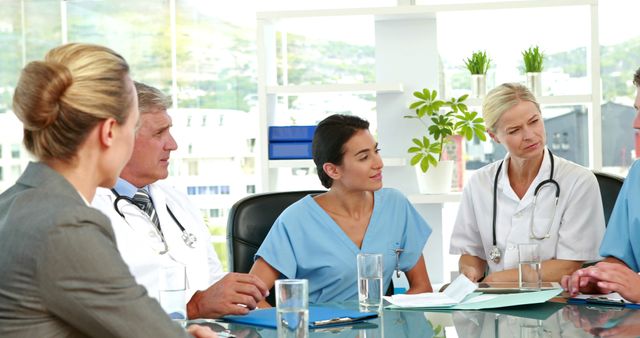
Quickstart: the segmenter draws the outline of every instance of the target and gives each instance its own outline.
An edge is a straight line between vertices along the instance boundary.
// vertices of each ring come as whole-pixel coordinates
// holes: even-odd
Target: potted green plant
[[[425,127],[426,133],[420,138],[412,138],[413,145],[408,149],[408,153],[413,155],[410,162],[421,173],[426,173],[429,169],[443,171],[444,178],[439,178],[435,175],[422,175],[429,181],[421,183],[424,189],[439,185],[443,186],[430,191],[436,193],[447,192],[451,186],[451,175],[454,161],[442,161],[442,155],[446,144],[451,142],[451,138],[457,135],[470,140],[475,136],[484,142],[486,138],[484,120],[474,111],[469,111],[467,105],[463,102],[468,98],[466,94],[457,98],[453,97],[447,101],[440,99],[436,90],[432,91],[426,88],[421,91],[417,91],[412,94],[417,100],[411,103],[409,107],[414,113],[403,117],[418,120]],[[419,183],[423,181],[419,177]]]
[[[471,78],[472,82],[471,87],[473,96],[479,98],[483,97],[486,93],[486,74],[490,66],[491,59],[487,56],[486,51],[476,51],[478,52],[473,52],[471,57],[464,60],[465,65],[471,74]]]
[[[532,92],[535,96],[539,96],[541,93],[541,73],[543,69],[543,65],[544,55],[540,50],[538,46],[533,46],[521,52],[522,53],[524,64],[525,71],[527,78],[527,85]]]

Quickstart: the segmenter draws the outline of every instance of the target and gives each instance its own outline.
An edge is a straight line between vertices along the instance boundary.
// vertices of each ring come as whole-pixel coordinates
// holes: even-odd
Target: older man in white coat
[[[170,98],[155,88],[139,83],[135,83],[138,94],[140,117],[133,154],[113,189],[98,189],[92,204],[110,217],[116,236],[118,249],[138,282],[146,287],[150,296],[158,298],[160,271],[166,266],[184,266],[186,271],[187,293],[187,318],[215,318],[229,314],[245,314],[268,294],[268,289],[259,279],[252,275],[223,272],[220,262],[211,245],[210,236],[199,211],[190,203],[186,195],[178,191],[162,180],[167,177],[170,153],[177,149],[177,144],[170,132],[172,121],[167,111],[171,104]]]

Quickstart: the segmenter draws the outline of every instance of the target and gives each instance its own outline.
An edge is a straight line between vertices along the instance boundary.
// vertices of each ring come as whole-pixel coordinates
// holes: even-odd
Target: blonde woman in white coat
[[[484,100],[483,113],[488,133],[494,141],[503,145],[508,152],[504,159],[488,165],[478,170],[466,184],[451,239],[450,254],[460,254],[459,271],[473,281],[483,281],[513,282],[518,280],[518,243],[539,243],[542,263],[542,281],[560,281],[561,277],[576,270],[586,261],[598,259],[598,246],[602,239],[605,228],[601,198],[596,178],[590,170],[551,153],[546,147],[545,129],[539,105],[529,90],[521,84],[506,83],[492,90]]]

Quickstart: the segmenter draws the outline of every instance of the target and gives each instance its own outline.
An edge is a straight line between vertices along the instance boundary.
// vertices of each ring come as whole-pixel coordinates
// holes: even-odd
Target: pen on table
[[[335,318],[324,320],[319,320],[314,322],[313,324],[319,326],[323,325],[339,323],[343,323],[353,321],[353,318],[347,317],[337,317],[339,318]]]

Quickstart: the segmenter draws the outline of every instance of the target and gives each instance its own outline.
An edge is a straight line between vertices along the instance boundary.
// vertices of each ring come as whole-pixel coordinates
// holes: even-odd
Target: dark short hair
[[[633,83],[636,87],[640,87],[640,68],[638,68],[635,73],[633,79]]]
[[[338,114],[334,114],[321,121],[317,126],[314,135],[312,146],[313,158],[319,178],[323,186],[327,188],[331,187],[333,180],[324,171],[322,166],[326,163],[331,163],[337,165],[341,165],[344,157],[344,146],[351,138],[355,133],[361,130],[368,130],[369,126],[369,122],[356,116]]]

